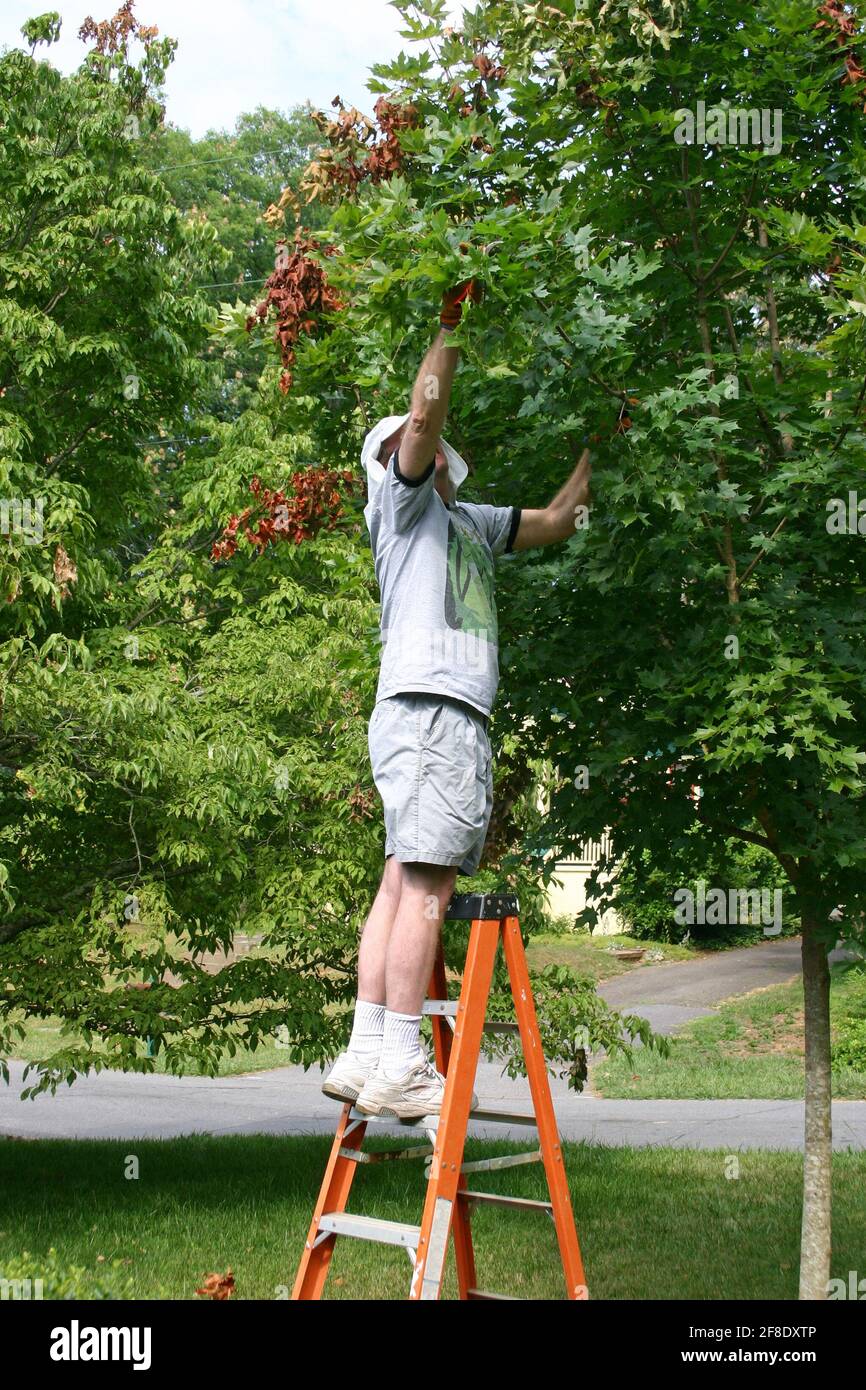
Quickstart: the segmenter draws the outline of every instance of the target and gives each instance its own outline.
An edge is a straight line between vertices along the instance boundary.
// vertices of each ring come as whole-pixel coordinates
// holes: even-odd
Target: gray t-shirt
[[[447,507],[435,489],[435,461],[420,479],[406,479],[399,473],[399,457],[395,452],[364,510],[381,594],[381,637],[383,645],[376,701],[401,692],[428,692],[460,698],[489,716],[499,683],[497,620],[493,570],[493,559],[511,550],[520,520],[520,508],[456,502]]]

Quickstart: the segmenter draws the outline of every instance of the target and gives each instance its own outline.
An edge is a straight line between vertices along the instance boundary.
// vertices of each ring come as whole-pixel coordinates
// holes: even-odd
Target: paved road
[[[725,1000],[757,989],[792,981],[801,974],[800,938],[786,938],[713,954],[696,960],[643,966],[599,984],[598,992],[611,1006],[624,1013],[635,1013],[647,1019],[655,1031],[669,1035],[691,1019],[714,1014],[715,1006]],[[844,958],[850,953],[838,948],[830,954],[831,963]]]
[[[712,1006],[730,997],[755,989],[789,981],[801,973],[800,938],[785,938],[748,947],[719,952],[690,961],[677,961],[643,966],[601,984],[599,991],[615,1008],[622,1009],[639,1003],[658,1003],[687,1006]]]
[[[0,1086],[0,1134],[31,1138],[59,1137],[89,1139],[171,1138],[196,1133],[223,1135],[260,1133],[293,1135],[333,1133],[339,1106],[320,1093],[321,1071],[293,1067],[217,1079],[104,1072],[79,1079],[72,1088],[63,1087],[54,1098],[19,1100],[23,1063],[10,1063],[11,1086]],[[797,1149],[802,1147],[802,1103],[794,1101],[740,1100],[736,1101],[614,1100],[576,1095],[554,1077],[552,1085],[561,1137],[608,1145],[720,1148],[727,1152],[748,1148]],[[500,1076],[500,1066],[482,1060],[474,1086],[482,1106],[526,1113],[531,1110],[527,1082]],[[866,1102],[839,1101],[834,1104],[834,1146],[838,1149],[866,1150]],[[535,1136],[527,1128],[472,1121],[471,1136],[531,1140]],[[398,1132],[400,1127],[382,1126],[386,1133]]]

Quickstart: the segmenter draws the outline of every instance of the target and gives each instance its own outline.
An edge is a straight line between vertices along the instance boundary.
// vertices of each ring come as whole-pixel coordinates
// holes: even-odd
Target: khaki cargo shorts
[[[484,717],[469,706],[436,694],[403,692],[377,701],[369,723],[368,742],[374,780],[383,802],[386,833],[385,857],[394,854],[399,862],[420,862],[459,867],[462,874],[474,874],[479,867],[492,809],[492,755]]]

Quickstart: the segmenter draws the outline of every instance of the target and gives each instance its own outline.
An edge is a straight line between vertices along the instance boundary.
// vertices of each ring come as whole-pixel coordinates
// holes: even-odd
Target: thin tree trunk
[[[805,1012],[805,1144],[799,1299],[804,1300],[822,1300],[827,1298],[831,1253],[831,1203],[832,1147],[830,1023],[829,1012],[829,968],[826,948],[819,936],[817,921],[804,914],[802,920],[802,957]]]

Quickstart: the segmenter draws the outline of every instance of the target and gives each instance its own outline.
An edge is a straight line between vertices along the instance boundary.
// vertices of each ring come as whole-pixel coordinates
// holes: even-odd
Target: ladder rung
[[[349,1114],[350,1120],[363,1122],[367,1124],[433,1129],[437,1127],[439,1119],[438,1114],[408,1119],[400,1119],[393,1116],[376,1116],[364,1114],[353,1107]],[[474,1122],[486,1122],[537,1127],[537,1117],[533,1114],[485,1108],[470,1110],[470,1119]]]
[[[318,1231],[347,1236],[415,1249],[420,1238],[420,1226],[345,1212],[324,1213],[319,1220]]]
[[[422,1005],[422,1014],[429,1016],[436,1016],[445,1017],[450,1024],[457,1017],[459,1000],[433,1000],[427,999]],[[516,1034],[520,1032],[518,1022],[489,1020],[485,1020],[483,1027],[484,1032],[492,1034]]]
[[[507,1124],[526,1125],[532,1127],[537,1127],[537,1116],[533,1113],[528,1114],[487,1108],[479,1108],[470,1112],[471,1120],[476,1121],[486,1121]]]
[[[471,1161],[462,1163],[459,1172],[464,1173],[471,1172],[494,1171],[530,1163],[542,1161],[543,1157],[541,1149],[515,1155],[506,1155],[488,1159]]]
[[[551,1202],[505,1195],[496,1194],[465,1189],[459,1189],[457,1193],[458,1198],[472,1204],[479,1202],[530,1210],[535,1210],[552,1214],[553,1207]]]
[[[467,1298],[475,1300],[496,1301],[525,1301],[513,1296],[472,1288],[467,1291]]]
[[[338,1151],[339,1156],[360,1163],[372,1164],[389,1161],[416,1159],[433,1155],[434,1149],[432,1145],[417,1144],[409,1148],[368,1151],[346,1147],[341,1147]]]

